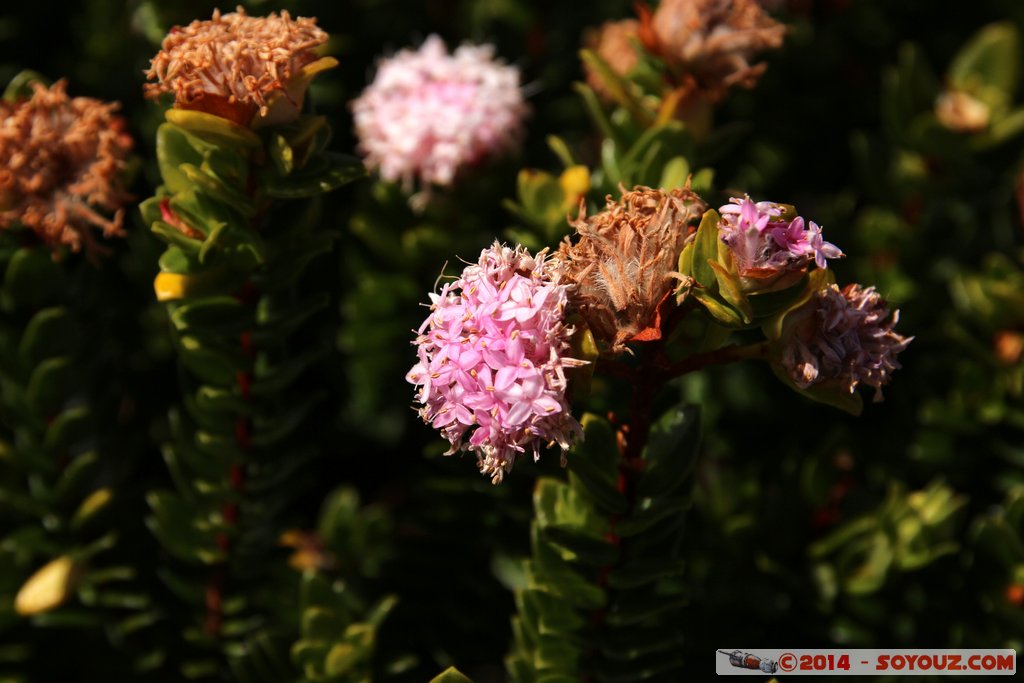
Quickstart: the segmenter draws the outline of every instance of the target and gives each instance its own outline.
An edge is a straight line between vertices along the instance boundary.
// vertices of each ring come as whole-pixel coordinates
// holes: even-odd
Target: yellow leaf
[[[69,556],[62,556],[45,565],[29,578],[19,591],[15,599],[15,609],[21,616],[30,616],[51,610],[62,604],[73,591],[77,580],[78,571],[74,562]]]

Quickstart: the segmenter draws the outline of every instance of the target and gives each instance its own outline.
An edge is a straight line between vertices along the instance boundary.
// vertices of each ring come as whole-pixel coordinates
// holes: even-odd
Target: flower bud
[[[951,131],[962,133],[976,133],[984,131],[989,125],[991,114],[989,106],[980,100],[965,92],[953,90],[942,93],[937,99],[935,105],[935,114],[940,123]]]
[[[901,368],[896,356],[907,347],[913,338],[903,337],[893,330],[899,319],[899,311],[890,312],[885,302],[873,287],[865,288],[857,284],[848,285],[841,290],[833,283],[815,293],[807,303],[788,314],[785,322],[779,362],[783,371],[799,388],[832,385],[851,395],[861,382],[875,388],[874,401],[882,400],[881,387],[890,381],[892,371]]]
[[[824,240],[819,226],[813,221],[806,222],[802,216],[791,217],[785,206],[771,202],[754,202],[748,197],[730,199],[730,204],[720,207],[719,235],[732,253],[743,289],[747,293],[777,290],[792,285],[802,277],[812,261],[821,269],[827,268],[827,259],[841,258],[843,254],[836,246]]]

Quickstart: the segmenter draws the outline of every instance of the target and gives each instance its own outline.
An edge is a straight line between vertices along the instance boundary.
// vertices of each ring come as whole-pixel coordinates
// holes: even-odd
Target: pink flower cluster
[[[761,277],[805,268],[812,259],[820,269],[828,268],[826,259],[840,258],[844,254],[834,245],[824,240],[819,226],[814,221],[806,222],[800,215],[788,221],[783,216],[785,212],[783,207],[773,202],[753,202],[749,197],[735,198],[719,209],[722,219],[719,226],[721,238],[730,248],[737,261],[737,268],[741,276]]]
[[[807,306],[806,319],[795,327],[795,332],[783,350],[781,363],[791,378],[801,389],[833,380],[852,394],[860,382],[875,388],[875,402],[882,399],[881,387],[889,381],[892,372],[901,367],[895,356],[914,339],[901,336],[893,330],[899,319],[899,310],[891,314],[885,302],[873,287],[866,288],[851,283],[841,290],[835,285],[830,285],[816,293]]]
[[[519,70],[494,60],[494,47],[462,45],[450,55],[443,41],[435,35],[428,38],[418,51],[404,50],[380,63],[375,79],[352,104],[360,151],[365,155],[368,166],[378,169],[382,178],[389,181],[402,181],[408,189],[418,180],[422,184],[450,185],[459,171],[467,166],[515,148],[522,138],[523,122],[527,109],[520,87]]]
[[[566,356],[572,329],[563,324],[569,286],[562,281],[562,263],[548,259],[543,251],[535,257],[522,247],[514,249],[495,243],[481,253],[478,263],[467,266],[459,279],[445,284],[439,293],[431,294],[430,314],[420,327],[415,341],[419,360],[406,376],[416,386],[421,418],[442,432],[451,445],[447,455],[460,451],[476,451],[481,471],[498,484],[520,454],[529,449],[537,459],[542,444],[558,444],[564,453],[581,433],[580,425],[570,412],[566,397],[566,369],[586,363]]]

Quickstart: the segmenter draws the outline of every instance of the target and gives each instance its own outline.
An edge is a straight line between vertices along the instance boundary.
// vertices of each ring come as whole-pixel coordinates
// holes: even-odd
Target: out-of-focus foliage
[[[494,41],[499,55],[522,68],[533,111],[521,156],[481,166],[419,210],[400,187],[370,179],[336,191],[311,212],[283,212],[282,221],[331,235],[305,274],[305,291],[326,292],[328,326],[315,379],[328,393],[303,437],[323,452],[293,490],[268,479],[258,527],[286,531],[254,539],[261,551],[237,570],[260,576],[258,597],[284,616],[276,623],[247,619],[241,601],[224,605],[238,628],[202,651],[225,653],[196,661],[181,628],[207,611],[203,579],[181,569],[181,554],[209,544],[185,515],[225,485],[166,467],[159,445],[175,435],[167,409],[181,402],[171,323],[151,294],[162,245],[136,215],[128,238],[98,268],[71,256],[57,263],[5,232],[0,249],[0,680],[180,680],[182,674],[243,681],[426,681],[452,665],[479,683],[506,678],[553,681],[582,667],[599,680],[654,680],[709,672],[711,651],[731,642],[757,647],[1024,647],[1024,90],[1020,82],[1024,3],[990,0],[941,7],[924,0],[795,0],[772,4],[790,31],[758,85],[684,121],[666,107],[649,59],[604,102],[583,80],[581,59],[601,69],[593,53],[579,54],[583,29],[632,15],[631,2],[543,3],[524,0],[297,2],[242,2],[253,15],[280,9],[318,17],[342,65],[313,84],[310,100],[335,133],[324,148],[351,155],[355,146],[347,104],[366,85],[376,59],[437,32],[449,42]],[[499,236],[536,249],[559,244],[582,201],[591,212],[622,184],[679,187],[690,182],[714,207],[736,193],[792,203],[820,223],[848,258],[830,266],[841,280],[874,284],[901,314],[902,333],[915,336],[882,403],[850,417],[782,387],[762,363],[729,365],[673,381],[658,410],[699,403],[701,442],[691,461],[676,451],[664,483],[681,488],[638,496],[624,513],[614,466],[602,461],[598,436],[570,455],[567,474],[551,456],[520,464],[499,489],[480,479],[469,457],[441,458],[440,438],[418,422],[403,375],[415,360],[410,343],[434,284]],[[53,78],[68,76],[70,93],[121,101],[137,140],[141,171],[132,189],[139,199],[152,195],[163,172],[155,145],[164,114],[141,98],[142,72],[168,27],[210,15],[212,2],[86,0],[61,13],[45,3],[8,4],[0,13],[0,82],[28,68]],[[706,318],[680,332],[697,348],[713,348],[744,324]],[[618,383],[595,375],[587,408],[602,415],[623,410]],[[176,542],[159,544],[142,522],[149,514],[180,527]],[[181,131],[163,128],[164,149],[193,155]],[[39,608],[19,615],[14,602],[21,591]],[[630,523],[647,538],[633,547],[622,527]],[[233,244],[242,262],[263,247]],[[202,177],[179,179],[186,194]],[[434,680],[463,680],[452,670]]]

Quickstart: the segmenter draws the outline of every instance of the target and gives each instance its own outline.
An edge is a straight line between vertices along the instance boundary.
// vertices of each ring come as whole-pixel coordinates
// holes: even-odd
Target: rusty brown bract
[[[113,114],[120,105],[83,97],[70,98],[66,93],[66,82],[60,81],[49,88],[37,83],[30,98],[12,103],[0,101],[0,159],[5,160],[0,170],[0,228],[6,229],[20,225],[31,229],[50,246],[66,245],[76,252],[84,246],[92,253],[100,250],[90,229],[100,229],[105,237],[123,235],[123,205],[131,199],[123,185],[122,174],[133,142],[121,117]],[[113,213],[112,219],[98,212]]]
[[[329,35],[316,25],[316,18],[293,18],[285,11],[265,17],[248,17],[243,8],[238,7],[235,13],[222,14],[216,9],[211,20],[195,21],[184,27],[176,27],[165,37],[160,51],[152,60],[146,77],[157,82],[144,85],[145,96],[155,98],[164,93],[174,93],[176,107],[203,111],[246,125],[257,115],[267,116],[269,95],[279,92],[287,96],[289,83],[303,67],[319,58],[314,49],[327,41]]]
[[[697,195],[686,188],[667,191],[639,187],[625,193],[618,202],[609,195],[605,210],[587,218],[582,207],[578,219],[573,222],[578,240],[574,242],[568,236],[560,247],[559,256],[566,264],[566,276],[576,287],[569,301],[580,313],[598,342],[617,353],[625,350],[628,341],[647,341],[660,338],[660,308],[675,288],[678,280],[677,262],[687,237],[692,234],[707,206]]]

